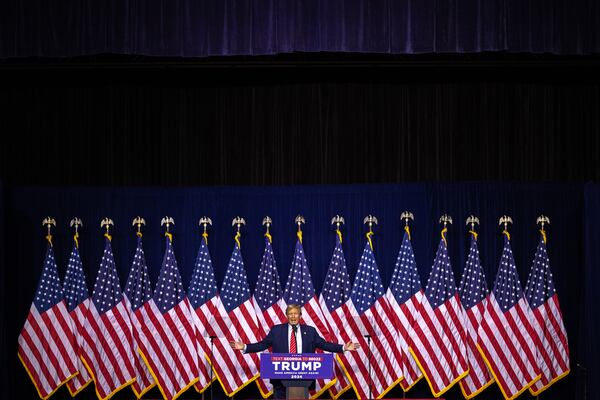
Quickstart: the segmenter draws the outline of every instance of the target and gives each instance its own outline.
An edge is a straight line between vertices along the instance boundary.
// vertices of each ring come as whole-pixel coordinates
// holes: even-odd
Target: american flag
[[[428,382],[432,393],[437,397],[448,390],[468,373],[468,368],[465,344],[464,312],[456,288],[445,239],[441,238],[425,293],[419,306],[419,313],[415,322],[412,338],[411,351]]]
[[[67,308],[74,324],[74,331],[75,337],[74,346],[76,353],[76,361],[74,362],[77,366],[79,373],[67,382],[67,388],[73,397],[85,388],[92,380],[87,370],[83,364],[79,356],[81,347],[83,343],[83,336],[79,333],[82,332],[90,299],[82,264],[77,244],[74,244],[67,268],[64,285],[65,296],[67,304]]]
[[[221,290],[221,309],[211,310],[214,312],[213,323],[217,329],[217,338],[214,342],[214,361],[212,365],[226,394],[230,397],[259,377],[259,358],[257,354],[245,354],[230,347],[229,342],[235,340],[240,340],[245,343],[253,343],[257,341],[258,326],[253,304],[251,299],[249,286],[245,269],[239,246],[236,240]]]
[[[523,294],[512,252],[507,232],[505,232],[504,247],[493,289],[488,298],[483,317],[478,332],[478,348],[506,399],[514,399],[539,379],[539,372],[536,366],[536,352],[534,340],[535,332],[530,322],[531,310]]]
[[[469,374],[459,383],[463,394],[466,399],[470,399],[478,394],[495,381],[489,371],[476,346],[477,342],[477,332],[482,319],[488,293],[485,276],[481,265],[477,243],[476,232],[471,232],[471,237],[470,250],[461,281],[459,291],[462,304],[465,310],[465,323],[467,334],[465,343],[466,347],[469,366]]]
[[[284,292],[284,301],[288,304],[296,304],[302,306],[302,321],[307,324],[314,327],[319,335],[326,340],[333,339],[327,327],[327,322],[320,307],[314,288],[311,276],[300,238],[296,243],[293,261]],[[312,398],[316,398],[326,391],[336,381],[332,380],[317,380],[315,386],[315,390],[310,393]]]
[[[257,338],[261,340],[266,336],[272,326],[286,322],[287,318],[285,312],[286,306],[282,296],[283,295],[272,247],[270,235],[265,238],[265,247],[253,298],[253,302],[258,323],[258,334]],[[272,386],[268,380],[258,379],[257,383],[264,398],[268,397],[272,391]]]
[[[83,335],[82,358],[95,383],[97,396],[101,400],[107,399],[120,390],[134,382],[135,376],[132,332],[131,323],[122,294],[114,260],[110,238],[107,234],[104,251],[97,276],[91,301],[86,316],[83,330],[79,333]]]
[[[188,290],[188,295],[195,329],[199,371],[199,379],[194,388],[201,393],[209,386],[215,378],[212,373],[209,361],[213,357],[210,343],[212,335],[213,339],[217,336],[214,328],[215,314],[218,309],[222,307],[219,297],[211,259],[207,245],[207,235],[202,240],[197,255],[191,281]]]
[[[526,297],[532,310],[533,322],[537,336],[536,341],[537,345],[537,361],[542,377],[530,387],[530,393],[536,396],[570,372],[569,361],[569,352],[567,336],[563,321],[557,294],[554,285],[545,242],[545,232],[542,230],[542,237],[539,242],[525,291]]]
[[[142,325],[145,321],[138,319],[136,312],[139,309],[152,298],[152,291],[140,234],[137,240],[137,246],[130,272],[124,291],[124,296],[125,302],[132,324],[133,342],[134,364],[136,375],[136,381],[132,384],[132,388],[137,398],[140,398],[145,393],[155,386],[155,382],[148,368],[138,352],[139,344],[141,340]]]
[[[195,332],[190,310],[190,306],[182,284],[172,243],[172,236],[166,233],[166,249],[153,297],[134,312],[138,320],[143,321],[141,325],[142,329],[139,343],[140,351],[158,386],[165,400],[172,400],[178,397],[198,380],[198,356],[195,344]]]
[[[72,320],[68,312],[59,278],[52,246],[50,243],[47,249],[42,273],[35,296],[23,328],[18,339],[18,356],[36,388],[40,398],[47,399],[61,386],[77,374],[78,368],[74,361],[77,356],[73,346],[75,339]]]
[[[418,311],[418,305],[421,300],[423,293],[408,229],[403,238],[390,285],[386,293],[386,297],[395,316],[394,325],[398,330],[398,345],[400,350],[402,363],[403,379],[400,384],[404,391],[410,390],[422,377],[422,373],[409,350],[410,336]]]
[[[345,330],[345,324],[337,312],[342,312],[341,307],[347,302],[350,293],[351,287],[341,240],[341,232],[337,229],[336,243],[332,257],[319,299],[320,306],[327,321],[331,333],[336,337],[338,341],[349,342],[339,332]],[[335,370],[336,383],[329,390],[332,398],[336,399],[352,386],[351,385],[342,368],[337,362],[334,366]]]
[[[392,321],[394,316],[385,296],[383,285],[369,240],[365,245],[358,269],[349,299],[342,308],[344,312],[344,317],[341,321],[346,323],[346,336],[356,340],[361,346],[357,351],[341,354],[339,358],[344,366],[359,399],[381,398],[398,383],[402,380],[402,371],[399,361],[401,357],[398,344],[399,339],[397,330],[393,328]],[[366,340],[363,335],[370,335],[370,342]]]

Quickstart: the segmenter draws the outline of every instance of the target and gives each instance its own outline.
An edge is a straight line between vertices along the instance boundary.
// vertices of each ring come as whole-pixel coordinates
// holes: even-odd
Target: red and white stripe
[[[423,376],[413,356],[409,351],[410,343],[410,334],[412,331],[415,318],[418,314],[418,305],[423,295],[423,290],[417,292],[403,304],[398,304],[395,297],[389,288],[385,294],[391,309],[396,317],[393,324],[397,329],[398,333],[398,344],[401,356],[402,370],[404,379],[399,384],[405,392],[411,389]]]
[[[123,300],[113,308],[100,315],[93,301],[90,301],[84,327],[81,333],[83,336],[82,357],[95,382],[97,395],[100,400],[107,399],[124,387],[134,382],[135,374],[133,363],[131,324],[128,313]]]
[[[414,325],[414,329],[411,339],[411,350],[422,371],[427,378],[432,393],[437,397],[449,389],[468,372],[465,343],[464,312],[457,293],[434,310],[431,306],[426,295],[422,296],[419,308],[419,313]]]
[[[548,301],[532,311],[533,319],[535,327],[535,333],[537,337],[537,364],[541,373],[540,379],[533,384],[529,389],[532,395],[536,396],[546,389],[559,379],[565,376],[570,372],[569,361],[569,351],[567,337],[559,304],[558,297],[555,293]]]
[[[350,382],[345,374],[339,360],[334,363],[334,370],[336,381],[329,389],[329,391],[333,399],[336,399],[352,386]],[[336,321],[332,316],[329,310],[322,294],[319,297],[319,302],[325,318],[327,322],[329,330],[332,336],[338,340],[336,341],[341,341],[341,337],[339,334],[340,330],[346,329],[343,325],[338,325]]]
[[[494,380],[477,348],[477,334],[483,315],[485,308],[486,298],[469,309],[465,311],[465,323],[467,334],[465,343],[467,352],[467,357],[469,365],[469,373],[465,378],[460,381],[461,390],[465,398],[469,399],[475,396],[492,383]]]
[[[331,314],[338,325],[345,327],[339,333],[343,342],[357,342],[361,345],[358,350],[344,353],[338,356],[352,384],[358,399],[380,398],[402,379],[402,370],[399,361],[401,357],[397,344],[398,340],[398,335],[392,324],[393,315],[385,296],[382,296],[368,309],[361,315],[359,315],[351,299]],[[371,336],[370,345],[363,335],[365,331]]]
[[[288,321],[285,313],[286,307],[285,301],[281,298],[265,310],[263,312],[258,305],[254,297],[253,296],[253,301],[258,327],[258,340],[262,340],[268,333],[271,328],[275,325],[285,323]],[[256,382],[263,398],[269,397],[273,391],[273,387],[271,384],[269,379],[258,378]]]
[[[81,333],[83,330],[85,318],[90,300],[87,299],[82,302],[74,309],[69,313],[74,324],[75,342],[75,349],[77,361],[77,366],[79,373],[67,382],[67,387],[72,397],[73,397],[86,387],[93,380],[85,367],[80,357],[81,353],[81,349],[83,346],[83,336]]]
[[[285,323],[287,322],[286,311],[286,304],[282,297],[278,301],[262,312],[260,308],[253,298],[253,302],[258,324],[258,331],[261,338],[267,335],[270,329],[275,325]]]
[[[140,322],[142,328],[139,345],[146,364],[152,373],[165,400],[175,399],[198,380],[198,372],[197,353],[194,327],[191,321],[190,308],[187,297],[163,314],[152,299],[139,308],[135,312],[137,318]]]
[[[536,365],[536,350],[534,342],[534,332],[529,320],[531,313],[527,302],[523,297],[505,313],[503,313],[492,292],[488,297],[483,317],[478,332],[478,346],[504,396],[508,400],[515,398],[536,381],[539,377]]]
[[[194,326],[195,338],[195,344],[198,356],[197,358],[198,364],[198,380],[194,385],[195,390],[200,393],[203,393],[216,378],[213,373],[211,377],[211,367],[208,359],[211,350],[210,337],[211,333],[209,331],[209,324],[207,320],[202,321],[189,301],[188,302],[190,309],[191,320]]]
[[[141,338],[142,324],[144,321],[139,320],[136,314],[132,311],[131,304],[126,294],[125,296],[124,294],[125,304],[130,317],[132,328],[132,351],[134,358],[134,366],[136,374],[136,380],[132,385],[132,389],[139,400],[145,393],[155,386],[155,382],[147,366],[138,351],[139,345]]]
[[[250,299],[243,303],[228,314],[225,309],[219,296],[217,295],[195,310],[197,316],[201,324],[207,327],[208,334],[216,337],[213,342],[213,353],[211,357],[209,348],[207,353],[214,371],[217,376],[226,394],[230,397],[249,383],[259,377],[259,358],[257,354],[245,354],[231,348],[228,341],[239,340],[245,343],[252,343],[256,341],[257,324],[253,305]]]
[[[74,362],[77,356],[73,346],[75,340],[72,321],[64,300],[40,314],[34,304],[32,304],[26,321],[18,339],[18,355],[29,374],[40,396],[43,400],[47,398],[78,371],[77,366]]]

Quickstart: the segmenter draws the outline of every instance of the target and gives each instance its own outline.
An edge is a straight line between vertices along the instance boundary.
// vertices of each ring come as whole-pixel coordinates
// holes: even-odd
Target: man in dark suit
[[[355,343],[349,342],[344,345],[325,341],[317,332],[315,328],[311,326],[299,324],[301,317],[301,306],[297,305],[289,305],[286,310],[286,315],[288,320],[288,324],[281,324],[273,326],[265,338],[257,343],[245,344],[238,341],[229,342],[232,348],[238,350],[242,350],[246,353],[250,353],[259,352],[271,348],[272,353],[313,353],[316,349],[320,349],[324,351],[340,353],[344,351],[353,351],[359,348],[359,344]],[[274,394],[276,399],[282,399],[286,398],[286,392],[285,388],[279,380],[272,379],[271,382],[274,388]]]

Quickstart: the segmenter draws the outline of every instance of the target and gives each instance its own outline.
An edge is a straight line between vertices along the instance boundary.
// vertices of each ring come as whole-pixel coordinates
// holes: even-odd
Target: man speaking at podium
[[[256,343],[247,344],[237,341],[231,341],[230,344],[233,349],[242,350],[246,353],[250,353],[259,352],[271,348],[273,353],[313,353],[317,349],[330,352],[340,353],[344,351],[353,351],[361,346],[357,343],[349,342],[344,345],[325,341],[317,332],[315,328],[311,326],[299,324],[301,317],[301,306],[292,304],[287,306],[286,315],[289,323],[285,324],[274,325],[264,339]],[[286,399],[286,390],[282,383],[278,380],[272,379],[271,382],[274,387],[274,394],[276,399]]]

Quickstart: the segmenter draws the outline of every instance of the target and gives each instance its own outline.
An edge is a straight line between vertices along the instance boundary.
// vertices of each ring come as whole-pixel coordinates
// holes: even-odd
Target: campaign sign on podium
[[[284,353],[260,353],[260,373],[262,378],[268,379],[297,380],[332,379],[334,375],[333,368],[333,355],[328,353],[300,353],[296,354]]]

